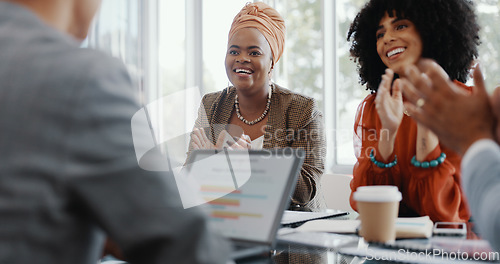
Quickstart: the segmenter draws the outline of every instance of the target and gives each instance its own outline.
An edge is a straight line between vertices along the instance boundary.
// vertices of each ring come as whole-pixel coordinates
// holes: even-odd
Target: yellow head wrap
[[[261,32],[269,43],[271,49],[273,60],[273,65],[279,60],[283,53],[285,40],[285,24],[283,19],[277,11],[265,3],[259,2],[247,3],[235,17],[232,23],[228,38],[229,41],[237,30],[244,28],[255,28]]]

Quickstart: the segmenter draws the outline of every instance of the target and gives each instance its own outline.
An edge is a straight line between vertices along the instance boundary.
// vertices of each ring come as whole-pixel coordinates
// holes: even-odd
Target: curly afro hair
[[[466,82],[471,64],[478,54],[479,36],[479,28],[473,2],[468,0],[370,0],[357,15],[351,25],[346,39],[351,42],[350,54],[358,64],[358,69],[361,85],[367,84],[367,89],[376,92],[386,67],[378,55],[376,48],[376,32],[380,21],[386,12],[390,15],[410,20],[416,27],[421,37],[423,45],[422,57],[431,58],[441,65],[451,78],[462,82]]]

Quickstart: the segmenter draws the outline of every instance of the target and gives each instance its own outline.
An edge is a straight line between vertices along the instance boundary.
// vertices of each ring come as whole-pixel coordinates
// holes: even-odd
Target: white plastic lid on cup
[[[358,187],[356,191],[353,195],[353,199],[356,201],[371,202],[388,202],[401,201],[402,197],[401,193],[396,186],[384,185],[377,185],[373,186],[362,186]]]

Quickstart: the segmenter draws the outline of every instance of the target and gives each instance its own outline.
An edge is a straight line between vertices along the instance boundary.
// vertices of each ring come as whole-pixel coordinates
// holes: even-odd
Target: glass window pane
[[[170,0],[159,0],[158,5],[158,54],[157,63],[159,79],[158,82],[158,87],[149,87],[152,89],[159,89],[157,96],[157,100],[152,100],[149,105],[152,122],[158,141],[165,152],[167,147],[170,163],[174,167],[183,164],[185,159],[185,150],[188,143],[188,138],[185,132],[188,126],[187,121],[192,119],[186,118],[195,106],[187,105],[186,85],[186,60],[187,54],[186,31],[186,5],[185,1]],[[188,127],[193,127],[191,122]]]
[[[142,75],[141,48],[142,44],[140,34],[141,23],[139,19],[140,15],[139,0],[107,0],[102,2],[100,9],[96,16],[88,37],[84,45],[98,49],[110,55],[120,59],[124,62],[131,76],[134,83],[138,90],[142,89],[141,84]]]
[[[481,27],[480,36],[481,44],[479,48],[479,61],[482,67],[481,68],[484,75],[487,89],[491,92],[496,86],[500,85],[500,33],[498,30],[498,25],[500,25],[500,15],[499,17],[500,2],[496,0],[481,0],[475,1],[478,18]],[[467,84],[474,84],[471,82]]]
[[[276,9],[284,17],[287,30],[286,32],[285,51],[274,72],[274,79],[276,83],[296,92],[312,97],[316,99],[320,108],[323,109],[323,47],[322,42],[323,38],[322,33],[322,1],[284,0],[277,1],[269,1],[271,5],[274,4]]]
[[[158,49],[158,64],[159,70],[161,95],[169,94],[181,90],[185,89],[185,59],[186,55],[185,42],[185,1],[169,0],[158,1],[159,14],[158,21],[159,25],[158,30]]]
[[[203,0],[203,78],[204,92],[207,93],[221,90],[228,86],[228,80],[225,69],[225,56],[227,48],[228,35],[231,24],[235,16],[244,6],[249,0]]]
[[[336,101],[337,117],[337,125],[336,144],[337,159],[336,163],[339,165],[353,165],[356,161],[353,146],[353,134],[354,120],[358,105],[369,93],[365,88],[359,84],[359,76],[357,70],[357,66],[351,58],[349,52],[350,44],[346,39],[348,30],[354,18],[366,1],[367,0],[338,0],[336,3],[337,33],[336,31],[337,45],[336,53],[338,62],[336,83],[337,95]]]

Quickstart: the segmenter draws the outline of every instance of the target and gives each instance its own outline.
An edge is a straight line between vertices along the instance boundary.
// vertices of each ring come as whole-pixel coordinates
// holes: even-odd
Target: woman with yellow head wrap
[[[247,148],[258,149],[283,148],[288,147],[305,149],[306,156],[292,200],[292,206],[324,207],[324,199],[319,190],[319,181],[324,169],[325,149],[326,144],[324,136],[322,114],[317,108],[316,102],[312,98],[292,92],[271,82],[273,68],[282,56],[285,44],[285,22],[277,11],[264,2],[247,3],[233,20],[228,36],[228,42],[225,63],[227,76],[232,85],[221,91],[204,95],[190,143],[190,149],[221,148],[228,145],[232,148]],[[231,138],[237,138],[235,143]]]

